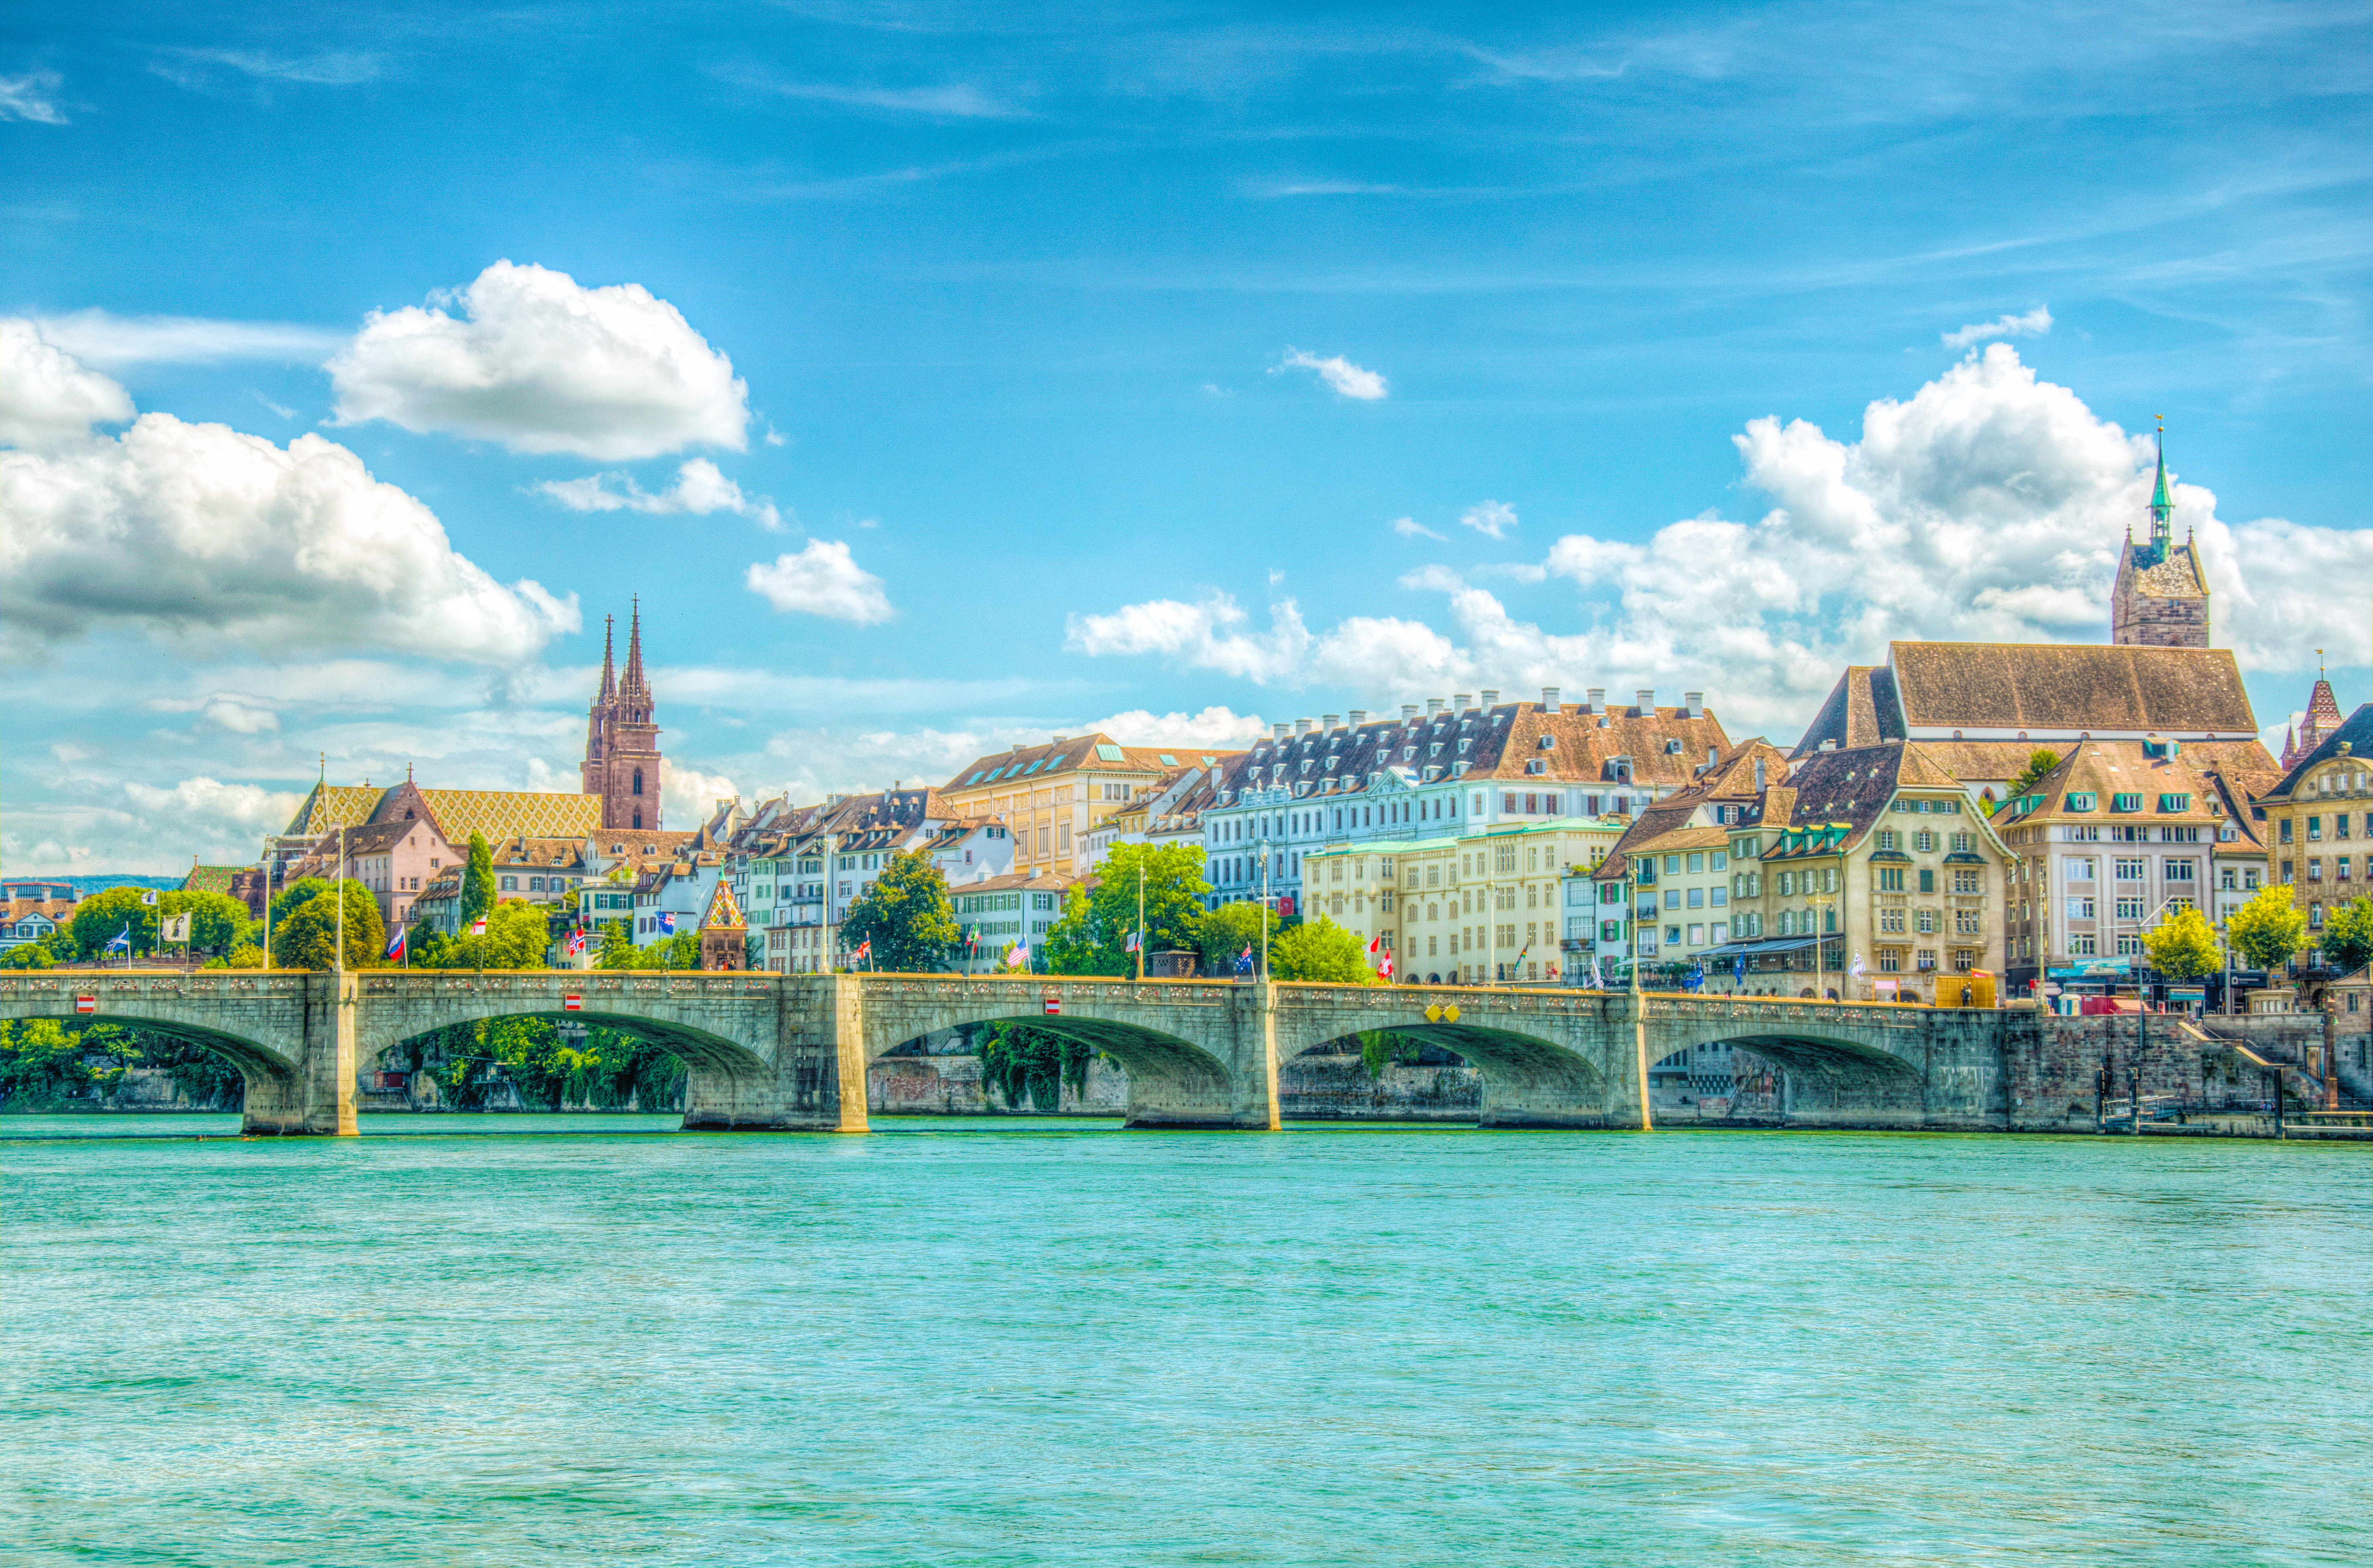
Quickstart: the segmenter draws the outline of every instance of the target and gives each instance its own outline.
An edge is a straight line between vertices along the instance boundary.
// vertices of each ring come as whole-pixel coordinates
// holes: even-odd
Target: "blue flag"
[[[1736,981],[1743,984],[1747,970],[1745,956],[1741,954],[1736,956],[1734,961],[1734,975]]]
[[[655,918],[658,931],[663,935],[672,935],[674,930],[675,916],[673,912],[662,911],[658,912]]]
[[[110,951],[122,947],[128,951],[131,946],[129,935],[129,925],[128,921],[116,936],[109,940],[103,950]]]
[[[1253,949],[1249,944],[1236,960],[1235,972],[1245,974],[1251,972],[1253,966]]]

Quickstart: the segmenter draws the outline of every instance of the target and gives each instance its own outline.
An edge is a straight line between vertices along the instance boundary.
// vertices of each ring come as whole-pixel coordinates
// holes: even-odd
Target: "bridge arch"
[[[1229,1105],[1233,1090],[1229,1064],[1208,1049],[1176,1035],[1138,1024],[1075,1013],[1055,1016],[1014,1012],[1010,1002],[969,1010],[905,1040],[882,1039],[868,1029],[867,1065],[926,1034],[1000,1025],[1026,1028],[1111,1055],[1126,1072],[1129,1087],[1129,1122],[1133,1125],[1155,1125],[1156,1112]]]

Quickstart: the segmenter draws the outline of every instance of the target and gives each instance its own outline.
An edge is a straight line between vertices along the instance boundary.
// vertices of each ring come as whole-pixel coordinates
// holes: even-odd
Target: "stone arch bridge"
[[[1564,990],[895,975],[587,971],[30,971],[0,977],[0,1018],[123,1023],[211,1048],[239,1066],[247,1080],[245,1130],[256,1133],[353,1134],[358,1078],[386,1050],[446,1025],[518,1016],[602,1024],[655,1040],[687,1063],[686,1127],[864,1132],[866,1067],[899,1045],[932,1032],[996,1021],[1024,1023],[1104,1050],[1128,1069],[1130,1126],[1255,1130],[1278,1128],[1280,1061],[1367,1030],[1389,1031],[1448,1048],[1475,1065],[1484,1084],[1480,1121],[1488,1127],[1640,1128],[1645,1065],[1697,1043],[1739,1046],[1773,1064],[1771,1121],[1806,1125],[1982,1128],[2006,1125],[2007,1059],[2032,1014],[1772,998],[1694,997]]]

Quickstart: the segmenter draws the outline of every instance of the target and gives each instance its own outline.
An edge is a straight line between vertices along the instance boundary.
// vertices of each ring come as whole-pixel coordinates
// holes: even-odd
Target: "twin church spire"
[[[604,655],[599,692],[590,706],[586,753],[582,767],[582,791],[603,797],[602,827],[615,829],[655,830],[660,827],[660,784],[662,762],[655,721],[655,700],[645,671],[640,637],[638,596],[631,610],[629,641],[623,675],[617,672],[614,651],[614,616],[605,616]]]

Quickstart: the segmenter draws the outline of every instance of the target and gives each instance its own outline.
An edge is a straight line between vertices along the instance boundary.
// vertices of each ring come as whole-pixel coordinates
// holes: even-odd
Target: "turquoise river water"
[[[358,1141],[239,1141],[233,1118],[0,1119],[0,1562],[169,1564],[1717,1564],[2350,1563],[2373,1562],[2373,1150],[2250,1142],[1785,1133],[1531,1134],[1374,1128],[1203,1135],[1120,1133],[1108,1124],[887,1121],[872,1137],[671,1134],[672,1119],[368,1117]]]

